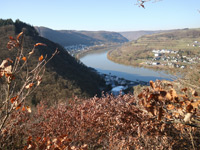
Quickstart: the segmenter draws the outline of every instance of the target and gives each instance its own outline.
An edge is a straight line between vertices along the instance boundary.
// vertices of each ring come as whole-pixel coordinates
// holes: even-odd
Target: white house
[[[161,63],[157,62],[153,62],[152,65],[159,65]]]
[[[157,57],[161,56],[161,54],[159,53],[155,53],[154,56]]]

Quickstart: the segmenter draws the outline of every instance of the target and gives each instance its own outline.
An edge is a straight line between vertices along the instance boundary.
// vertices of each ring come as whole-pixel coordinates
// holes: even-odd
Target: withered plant
[[[140,91],[142,92],[138,95],[127,94],[116,97],[109,95],[100,98],[96,97],[84,100],[76,97],[66,103],[61,103],[55,106],[48,108],[43,102],[37,106],[37,110],[32,117],[29,117],[28,112],[21,113],[17,123],[13,126],[15,130],[11,134],[15,140],[21,134],[26,141],[25,144],[26,145],[25,149],[69,149],[94,149],[105,150],[109,149],[114,150],[132,150],[153,149],[157,150],[172,149],[199,149],[200,145],[199,136],[200,136],[199,127],[200,114],[199,107],[200,103],[198,93],[197,93],[191,89],[184,88],[179,91],[174,89],[174,85],[170,82],[158,81],[154,82],[150,81],[150,86]]]
[[[34,67],[30,68],[28,65],[29,60],[32,59],[32,54],[33,56],[37,46],[46,46],[45,44],[41,43],[37,43],[34,45],[32,50],[26,54],[25,53],[23,46],[24,36],[24,32],[20,32],[16,38],[9,36],[10,40],[7,45],[8,50],[12,53],[16,54],[15,58],[7,58],[3,60],[0,66],[0,81],[1,86],[0,109],[0,135],[1,137],[1,133],[6,132],[5,130],[8,126],[12,127],[12,120],[10,116],[18,111],[26,111],[31,112],[31,110],[30,106],[26,105],[26,99],[40,84],[45,71],[45,66],[58,52],[57,50],[53,53],[51,57],[47,59],[47,56],[42,55],[38,58],[38,62],[36,63]]]

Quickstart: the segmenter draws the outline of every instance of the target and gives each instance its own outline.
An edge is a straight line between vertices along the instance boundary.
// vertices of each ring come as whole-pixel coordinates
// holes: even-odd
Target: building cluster
[[[194,43],[188,44],[187,45],[187,46],[198,47],[200,47],[200,42],[196,41],[192,42]]]
[[[83,50],[85,50],[89,49],[89,46],[80,44],[76,45],[65,46],[65,48],[68,52],[70,54],[73,56],[74,56],[74,54]]]
[[[168,49],[163,49],[161,50],[152,50],[152,52],[156,55],[158,55],[161,54],[159,55],[164,54],[177,54],[178,52],[179,51],[175,51]]]
[[[190,57],[192,56],[186,56],[182,55],[180,51],[176,51],[167,49],[157,50],[153,49],[155,50],[152,50],[152,53],[154,53],[154,58],[150,61],[146,61],[146,64],[149,65],[156,66],[158,65],[163,66],[167,66],[171,68],[178,68],[185,69],[188,64],[192,64],[199,63],[200,61],[200,57],[196,56]],[[198,44],[199,43],[198,41],[194,41],[194,43]]]
[[[104,46],[104,44],[88,46],[88,45],[79,44],[77,45],[72,45],[63,47],[69,52],[67,53],[71,54],[69,55],[76,56],[74,55],[80,52],[90,50],[92,48],[100,46]]]

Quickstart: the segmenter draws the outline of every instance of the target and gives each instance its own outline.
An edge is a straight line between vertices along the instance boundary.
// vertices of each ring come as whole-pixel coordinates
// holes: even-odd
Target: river
[[[99,72],[105,74],[110,74],[116,76],[120,78],[123,78],[127,80],[134,81],[144,81],[148,82],[151,80],[155,81],[157,79],[161,80],[164,79],[171,80],[172,75],[167,74],[163,71],[156,71],[149,69],[141,67],[136,67],[128,66],[120,64],[113,62],[108,59],[107,60],[107,55],[108,51],[97,51],[88,54],[80,58],[80,61],[86,65],[86,66],[94,68]]]

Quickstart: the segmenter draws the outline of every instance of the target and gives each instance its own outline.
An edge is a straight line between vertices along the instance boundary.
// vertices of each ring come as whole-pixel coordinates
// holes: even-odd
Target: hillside
[[[35,27],[35,28],[41,36],[46,38],[59,44],[63,46],[75,45],[77,44],[92,45],[99,42],[99,41],[93,38],[86,36],[75,31],[69,30],[61,30],[63,31],[54,30],[44,27]]]
[[[200,29],[183,29],[181,30],[176,30],[168,32],[158,33],[150,35],[145,35],[138,39],[138,40],[130,42],[125,44],[121,47],[111,52],[110,51],[109,58],[112,60],[117,62],[126,64],[133,65],[137,64],[139,59],[153,58],[153,54],[151,51],[154,49],[168,49],[177,50],[175,51],[181,50],[185,52],[193,51],[193,53],[198,53],[198,47],[187,46],[190,45],[195,41],[200,41]]]
[[[122,36],[126,37],[129,41],[136,40],[144,35],[155,34],[153,33],[157,33],[160,31],[126,31],[124,32],[119,32]]]
[[[54,30],[44,27],[35,27],[35,28],[41,36],[53,41],[65,47],[66,46],[81,44],[86,45],[92,45],[106,43],[118,43],[127,42],[128,40],[120,34],[115,32],[99,31],[84,31],[66,30]]]
[[[100,31],[78,31],[81,33],[85,35],[96,39],[102,42],[103,43],[121,43],[128,42],[128,39],[127,39],[120,34],[116,32]]]
[[[161,33],[173,31],[175,30],[160,30],[150,31],[146,30],[142,30],[140,31],[131,31],[119,32],[119,33],[130,41],[136,40],[141,37],[145,35],[149,35],[159,33]]]
[[[31,59],[29,63],[31,67],[38,59],[41,54],[46,55],[46,53],[49,58],[53,52],[58,48],[59,52],[47,65],[45,75],[41,84],[34,94],[33,92],[31,99],[33,104],[39,103],[37,101],[43,100],[48,101],[49,104],[58,101],[65,101],[73,96],[84,97],[90,97],[100,93],[100,87],[104,86],[104,81],[101,77],[71,56],[63,49],[63,47],[49,40],[39,36],[35,29],[31,26],[18,20],[8,25],[4,25],[0,26],[0,61],[2,62],[3,59],[8,58],[14,59],[16,51],[12,52],[7,50],[6,46],[10,36],[16,37],[17,34],[23,30],[26,31],[24,42],[24,53],[26,54],[32,49],[34,44],[39,42],[40,43],[44,43],[48,46],[44,47],[38,47],[34,55],[34,59]]]

